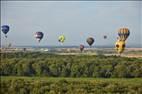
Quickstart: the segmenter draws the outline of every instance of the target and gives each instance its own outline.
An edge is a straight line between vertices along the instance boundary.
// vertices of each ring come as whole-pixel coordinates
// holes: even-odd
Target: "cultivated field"
[[[24,52],[1,53],[1,61],[0,65],[1,83],[0,81],[1,87],[0,94],[142,94],[142,58],[132,58],[118,56],[116,55],[112,56],[108,56],[101,54],[93,54],[91,55],[83,53],[73,54],[69,54],[67,55],[58,53],[38,52],[31,52],[27,51],[25,52]]]
[[[126,78],[120,79],[114,78],[109,79],[99,78],[65,78],[59,77],[61,78],[42,77],[15,77],[11,76],[13,77],[1,77],[1,94],[141,94],[142,92],[142,79],[138,78],[130,79],[124,79]]]

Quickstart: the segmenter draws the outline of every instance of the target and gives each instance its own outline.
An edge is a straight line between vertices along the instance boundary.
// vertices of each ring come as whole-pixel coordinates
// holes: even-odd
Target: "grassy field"
[[[1,77],[1,94],[141,94],[142,92],[142,79],[140,78],[127,79],[125,78],[108,78],[110,79],[104,78],[75,78],[53,77],[17,77],[14,76],[4,77],[5,76]]]
[[[85,54],[77,55],[61,55],[45,53],[36,52],[26,53],[18,52],[20,53],[13,53],[1,54],[1,60],[0,67],[1,79],[0,83],[1,87],[0,94],[142,94],[142,58],[131,58],[116,56],[93,55],[83,55]]]
[[[2,60],[1,58],[0,69],[1,73],[0,71],[1,76],[32,76],[59,77],[84,77],[103,78],[138,78],[142,77],[142,58],[131,58],[116,56],[90,55],[60,55],[44,53],[40,53],[36,52],[38,53],[8,53],[5,57],[5,54],[1,54]]]
[[[142,84],[142,78],[89,78],[83,77],[85,78],[81,77],[82,78],[78,77],[80,78],[65,77],[34,77],[36,76],[32,77],[20,76],[1,76],[1,81],[12,80],[23,79],[29,81],[38,81],[36,80],[41,81],[46,81],[57,82],[61,80],[73,81],[77,81],[82,82],[82,81],[93,82],[97,82],[95,81],[102,82],[116,82],[120,83],[135,84]]]

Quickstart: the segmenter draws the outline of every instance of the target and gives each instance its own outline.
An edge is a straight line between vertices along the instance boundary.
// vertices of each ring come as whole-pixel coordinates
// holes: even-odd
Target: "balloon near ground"
[[[9,32],[10,28],[8,25],[5,25],[1,26],[1,29],[3,33],[4,33],[6,38],[7,38],[7,35],[5,35]]]
[[[123,53],[124,49],[125,51],[125,41],[128,37],[130,34],[130,30],[127,28],[120,28],[118,31],[118,36],[120,37],[117,37],[117,42],[116,40],[115,47],[116,51],[120,54]]]
[[[90,45],[88,46],[92,46],[92,45],[94,42],[94,38],[90,37],[88,38],[87,38],[86,42]]]
[[[125,51],[125,41],[120,40],[116,40],[118,41],[115,43],[115,48],[118,54],[119,52],[119,54],[123,53],[124,49]]]
[[[58,41],[62,43],[65,41],[65,36],[64,35],[60,35],[58,38]]]
[[[42,32],[36,32],[35,35],[34,35],[38,42],[40,42],[44,35]]]
[[[118,31],[118,33],[120,40],[125,41],[128,37],[130,34],[130,30],[127,28],[120,28]]]
[[[84,45],[81,44],[80,47],[80,48],[81,53],[84,49]]]

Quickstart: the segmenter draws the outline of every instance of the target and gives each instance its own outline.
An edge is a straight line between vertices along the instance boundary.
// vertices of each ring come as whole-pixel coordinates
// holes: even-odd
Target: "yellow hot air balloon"
[[[65,36],[64,35],[60,35],[58,39],[59,42],[63,43],[65,40]]]
[[[130,34],[130,32],[128,28],[120,28],[118,31],[118,33],[120,40],[125,41],[127,39]]]
[[[125,50],[125,41],[119,40],[117,40],[116,44],[115,42],[115,47],[116,51],[120,54]]]

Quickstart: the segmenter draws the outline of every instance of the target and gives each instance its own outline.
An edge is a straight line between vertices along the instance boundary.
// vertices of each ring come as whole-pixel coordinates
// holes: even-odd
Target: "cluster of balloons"
[[[130,34],[130,32],[128,28],[120,28],[118,31],[118,37],[119,35],[118,39],[115,44],[116,51],[121,54],[124,50],[125,48],[125,42],[128,37]],[[44,33],[39,31],[40,32],[35,32],[35,34],[34,35],[38,42],[40,42],[42,39],[44,35]],[[6,39],[7,37],[7,33],[9,32],[10,28],[8,25],[3,25],[2,27],[2,31],[5,35]],[[90,47],[91,47],[94,42],[94,38],[92,37],[88,37],[86,40],[86,41]],[[63,44],[63,43],[65,40],[66,39],[64,35],[60,35],[58,38],[58,41]],[[82,52],[84,50],[84,46],[82,43],[80,46],[80,51]],[[108,38],[106,37],[108,36],[104,35],[104,39]]]
[[[35,35],[34,35],[38,42],[40,42],[44,35],[44,33],[42,32],[36,32]],[[94,42],[94,38],[92,37],[88,37],[86,41],[89,45],[91,47]],[[62,43],[63,44],[65,40],[66,39],[64,35],[60,35],[58,38],[58,42]],[[82,52],[83,51],[85,46],[82,44],[80,46],[80,51]]]
[[[86,40],[86,41],[90,47],[91,47],[94,42],[94,38],[92,37],[88,37]],[[80,51],[82,52],[84,50],[85,46],[82,44],[80,44]]]
[[[86,40],[86,41],[90,47],[91,47],[94,42],[95,41],[93,37],[88,37]],[[83,51],[85,46],[82,44],[80,44],[80,51],[82,52]],[[108,36],[104,35],[104,39],[108,38],[106,37]]]
[[[35,35],[34,35],[38,42],[40,42],[42,39],[44,35],[44,33],[42,32],[35,32]],[[58,39],[59,42],[62,43],[65,41],[65,36],[64,35],[60,35]]]
[[[119,36],[115,44],[116,51],[120,54],[125,50],[125,45],[126,43],[125,42],[128,37],[130,34],[130,30],[127,28],[120,28],[118,31],[118,36]]]

